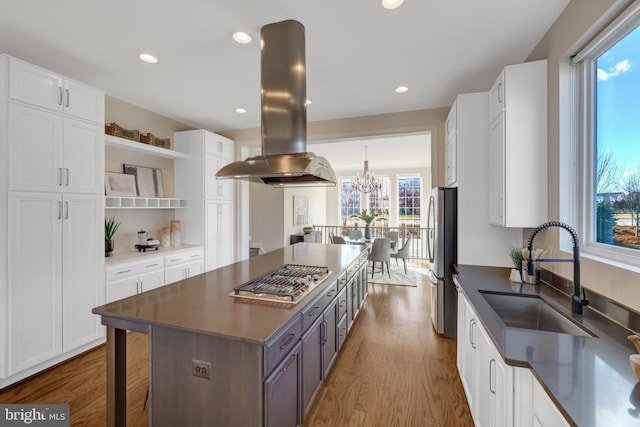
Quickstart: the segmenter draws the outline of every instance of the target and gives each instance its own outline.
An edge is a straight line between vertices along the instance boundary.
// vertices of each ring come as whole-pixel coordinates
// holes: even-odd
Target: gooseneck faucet
[[[529,239],[528,245],[529,259],[527,263],[527,271],[529,275],[534,275],[534,264],[542,262],[573,262],[573,279],[574,291],[573,291],[571,308],[573,314],[583,314],[583,306],[589,305],[585,290],[582,288],[582,298],[580,292],[581,287],[580,282],[580,253],[578,236],[575,230],[565,223],[557,221],[551,221],[538,226],[532,233]],[[573,241],[573,259],[566,258],[558,259],[546,259],[540,258],[536,259],[532,259],[533,249],[533,243],[535,238],[540,231],[553,227],[563,228],[571,234]]]

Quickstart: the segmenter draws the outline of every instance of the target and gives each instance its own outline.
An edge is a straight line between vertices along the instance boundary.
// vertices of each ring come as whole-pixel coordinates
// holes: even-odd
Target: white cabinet
[[[463,293],[459,293],[458,308],[459,312],[458,319],[463,321],[458,339],[463,341],[459,343],[458,366],[463,386],[475,424],[479,426],[511,426],[513,418],[513,368],[505,364]]]
[[[10,192],[9,197],[9,219],[8,242],[11,249],[8,254],[9,280],[9,375],[13,375],[92,342],[103,339],[103,329],[99,322],[99,317],[92,314],[90,309],[103,303],[104,293],[102,277],[103,248],[102,221],[103,204],[101,196],[83,195],[63,195],[52,193],[24,193]]]
[[[490,217],[491,223],[507,227],[534,227],[547,220],[547,65],[546,60],[506,66],[489,92],[490,153],[489,166],[491,177],[489,192],[491,210]]]
[[[148,255],[140,259],[122,262],[108,264],[105,266],[106,298],[107,303],[121,299],[165,285],[164,255]]]
[[[90,309],[103,303],[105,293],[103,276],[104,158],[102,133],[104,124],[104,96],[102,92],[6,55],[0,55],[0,166],[3,172],[0,180],[0,296],[0,325],[0,349],[0,389],[82,352],[104,341],[104,329]]]
[[[104,123],[104,93],[93,88],[14,58],[9,58],[10,77],[9,84],[9,99],[73,116],[79,118],[99,123]]]
[[[189,208],[176,212],[176,219],[182,220],[182,239],[187,242],[204,245],[205,272],[233,263],[235,259],[235,180],[215,178],[215,173],[222,167],[234,159],[235,145],[234,141],[204,130],[192,130],[173,134],[176,149],[189,155],[189,159],[175,161],[176,192],[189,198]]]
[[[194,249],[196,250],[182,251],[178,253],[165,256],[165,284],[169,284],[181,280],[203,273],[204,269],[203,254],[203,249]]]
[[[451,109],[455,114],[455,121],[452,117],[448,122],[455,123],[455,132],[451,132],[455,139],[456,172],[458,216],[457,225],[458,247],[457,260],[461,264],[496,266],[511,266],[512,262],[505,247],[522,247],[522,233],[520,229],[500,227],[490,224],[490,206],[488,195],[490,186],[491,174],[497,171],[488,169],[490,147],[489,138],[489,92],[480,92],[458,95]]]
[[[521,368],[515,368],[514,418],[514,425],[521,427],[568,427],[570,424],[564,417],[529,369]]]

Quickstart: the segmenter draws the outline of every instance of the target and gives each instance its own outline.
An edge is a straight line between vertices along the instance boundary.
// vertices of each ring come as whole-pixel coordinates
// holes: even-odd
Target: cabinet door
[[[323,375],[323,379],[327,376],[330,368],[337,354],[337,320],[336,316],[337,308],[337,301],[335,298],[325,311],[323,315],[322,328],[322,353]]]
[[[306,410],[314,394],[322,379],[321,346],[322,336],[321,328],[322,316],[315,322],[302,337],[302,365],[303,369],[302,378],[302,404],[303,410]]]
[[[103,337],[104,329],[100,323],[100,318],[91,312],[92,308],[103,304],[105,295],[104,286],[104,249],[103,220],[104,216],[103,197],[84,195],[65,195],[63,199],[63,255],[62,260],[63,296],[63,350],[66,352]]]
[[[36,66],[21,61],[14,58],[10,58],[9,98],[56,111],[61,111],[63,102],[63,81],[62,77]]]
[[[64,170],[63,188],[65,192],[96,194],[100,195],[104,194],[104,129],[100,126],[65,117],[64,122],[63,162]]]
[[[206,271],[210,271],[219,267],[218,260],[218,250],[220,238],[220,231],[218,227],[219,205],[218,201],[205,201],[205,234],[204,238],[205,256],[205,267]]]
[[[506,221],[505,214],[505,168],[504,164],[505,160],[505,145],[504,112],[490,124],[490,175],[489,188],[490,210],[490,220],[491,224],[500,225],[504,225]]]
[[[218,266],[220,267],[228,265],[234,262],[235,247],[234,240],[234,223],[233,206],[232,202],[223,202],[219,204],[218,225],[219,230],[218,253]]]
[[[460,290],[458,290],[457,315],[457,366],[463,385],[465,384],[465,377],[467,374],[464,370],[465,346],[469,336],[467,330],[468,326],[466,322],[466,317],[464,296]]]
[[[128,278],[109,282],[105,284],[106,290],[106,303],[108,303],[132,296],[138,292],[139,288],[139,277],[131,277],[133,278]],[[164,272],[162,272],[162,273],[164,277]]]
[[[475,323],[475,356],[476,367],[475,372],[477,381],[475,395],[476,397],[474,418],[476,426],[483,427],[487,427],[492,425],[492,419],[494,415],[495,401],[494,384],[492,376],[493,363],[492,358],[493,354],[489,339],[480,324]]]
[[[235,157],[235,145],[234,141],[219,135],[209,132],[205,132],[205,145],[207,153],[213,154],[218,157],[223,158],[227,160],[233,160]]]
[[[192,277],[200,274],[203,273],[204,269],[203,260],[199,259],[199,260],[192,261],[185,264],[185,267],[187,271],[187,277]]]
[[[207,152],[205,162],[205,194],[206,198],[217,198],[221,196],[223,192],[222,186],[224,180],[216,178],[215,174],[220,168],[218,163],[220,158]]]
[[[93,88],[72,80],[64,79],[64,94],[63,101],[64,113],[83,119],[88,120],[102,124],[104,123],[104,93]]]
[[[477,405],[475,400],[476,394],[476,351],[477,331],[478,327],[476,323],[475,314],[466,299],[462,297],[465,315],[465,332],[464,336],[459,336],[458,339],[463,341],[463,358],[462,373],[461,378],[463,386],[472,415]]]
[[[352,303],[353,295],[352,297],[353,280],[351,280],[346,286],[347,309],[347,325],[348,329],[350,327],[354,317],[353,314],[353,301]]]
[[[454,101],[451,108],[446,120],[445,125],[445,139],[447,140],[456,132],[457,128],[457,102]]]
[[[295,427],[301,424],[300,377],[301,368],[300,351],[300,343],[296,346],[265,382],[265,419],[267,427]]]
[[[490,90],[489,97],[489,120],[492,121],[505,111],[505,71],[503,70],[492,86]]]
[[[344,314],[338,324],[337,331],[338,334],[337,339],[338,342],[337,346],[339,352],[341,349],[346,339],[347,335],[347,316],[348,315]]]
[[[9,375],[14,374],[58,355],[62,352],[62,230],[61,219],[62,201],[59,195],[48,193],[9,193],[8,204],[8,245],[11,249],[8,253],[8,269],[9,285],[8,289],[9,311],[8,333],[9,337]]]
[[[182,280],[187,278],[187,271],[184,264],[180,264],[175,266],[165,268],[164,276],[166,285]]]
[[[64,181],[62,165],[62,130],[63,122],[61,117],[56,114],[14,104],[9,104],[9,156],[11,160],[9,164],[9,181],[11,190],[41,191],[59,191]]]
[[[140,275],[138,279],[140,283],[140,287],[139,291],[144,292],[160,287],[165,285],[165,274],[163,269],[159,270],[145,273]]]

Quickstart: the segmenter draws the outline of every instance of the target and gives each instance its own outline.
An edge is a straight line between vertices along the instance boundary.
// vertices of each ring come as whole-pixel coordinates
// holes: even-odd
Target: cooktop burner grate
[[[310,290],[319,284],[329,275],[329,271],[327,267],[322,267],[291,264],[286,264],[268,273],[234,288],[233,296],[266,300],[285,302],[297,302]]]

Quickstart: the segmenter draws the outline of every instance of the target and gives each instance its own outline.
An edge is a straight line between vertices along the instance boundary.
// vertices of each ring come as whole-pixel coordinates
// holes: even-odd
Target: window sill
[[[588,246],[583,248],[581,253],[581,257],[592,261],[609,265],[613,267],[618,268],[635,273],[640,273],[640,258],[616,252]]]

